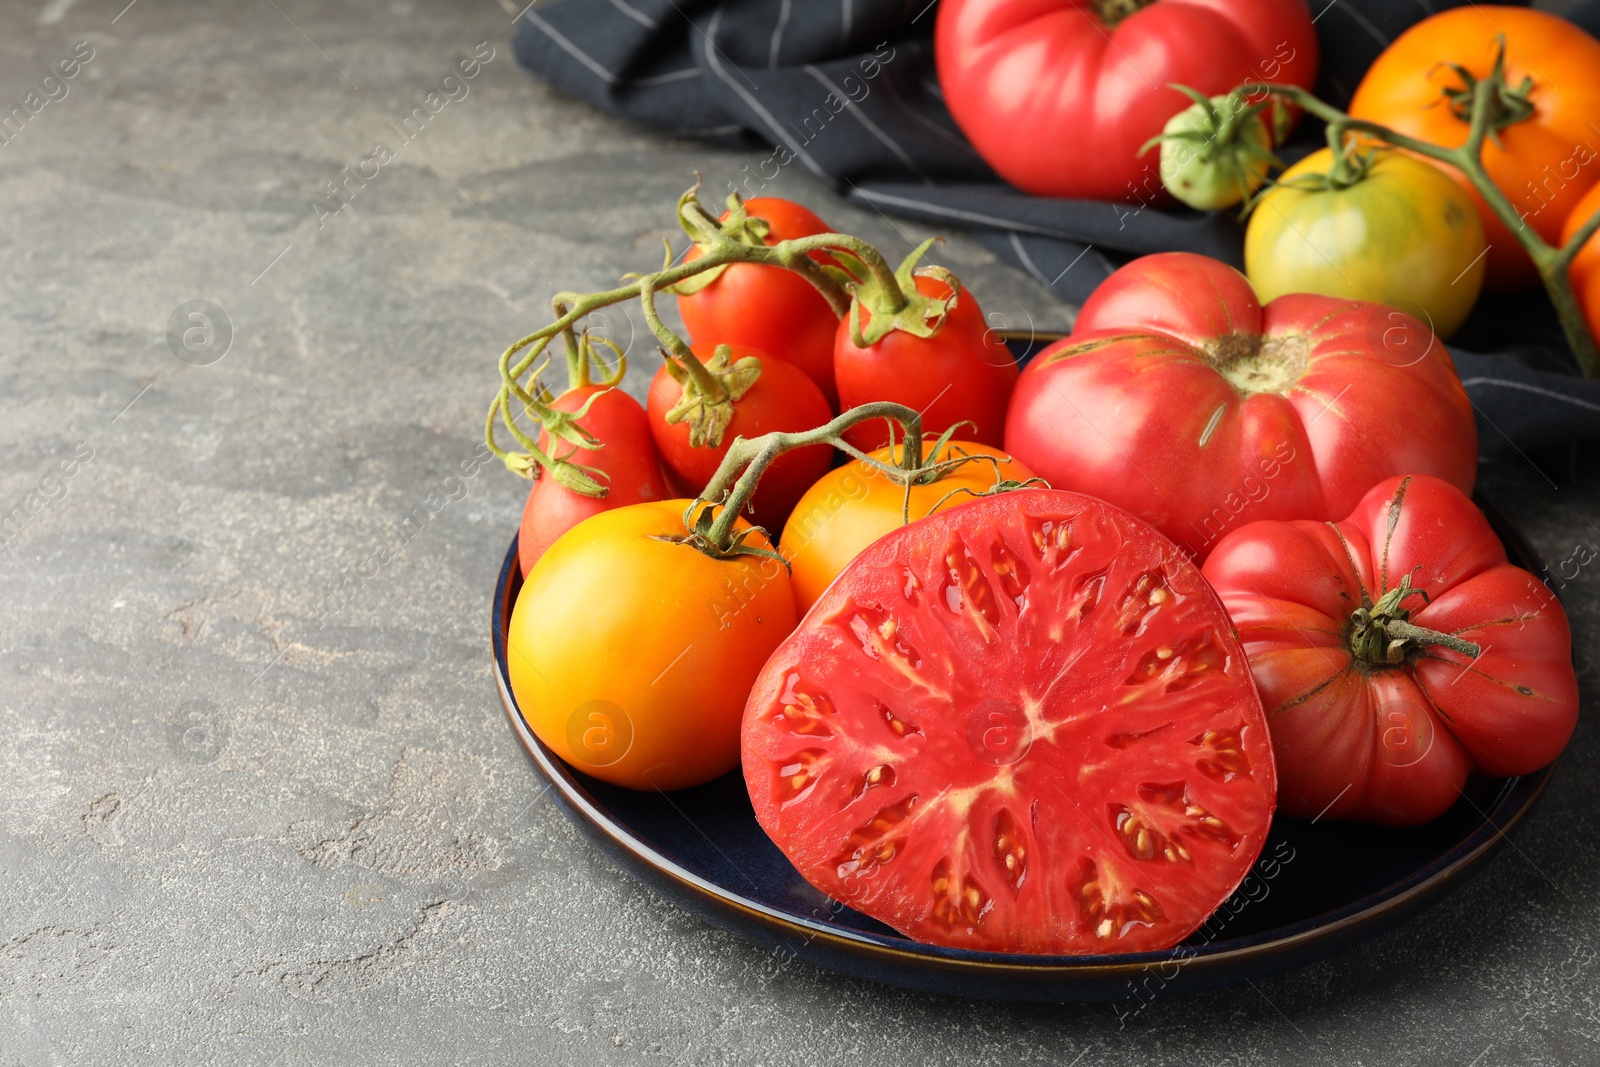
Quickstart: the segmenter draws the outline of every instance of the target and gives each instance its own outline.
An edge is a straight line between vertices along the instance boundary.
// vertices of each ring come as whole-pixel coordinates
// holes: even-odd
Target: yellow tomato
[[[825,474],[799,500],[784,529],[778,550],[789,561],[796,606],[804,613],[846,565],[871,543],[905,523],[907,488],[857,459]],[[1020,482],[1033,475],[1004,451],[973,442],[951,441],[933,459],[938,461],[965,460],[938,473],[935,479],[909,486],[909,516],[912,521],[974,499],[974,494],[992,489],[1001,479]],[[870,454],[888,465],[896,461],[891,449],[884,448]]]
[[[739,763],[741,718],[750,687],[770,654],[797,622],[789,576],[779,561],[747,554],[717,560],[681,540],[687,499],[636,504],[594,515],[562,535],[538,560],[517,597],[507,635],[509,672],[518,707],[533,732],[564,760],[588,774],[628,788],[670,790],[702,783],[734,769]]]
[[[1287,293],[1310,293],[1387,303],[1429,324],[1441,338],[1454,333],[1470,312],[1483,285],[1485,242],[1482,224],[1471,200],[1463,190],[1432,165],[1398,152],[1381,150],[1364,178],[1344,188],[1296,188],[1290,182],[1329,174],[1333,153],[1324,148],[1291,167],[1255,206],[1247,228],[1245,247],[1246,272],[1263,303]]]

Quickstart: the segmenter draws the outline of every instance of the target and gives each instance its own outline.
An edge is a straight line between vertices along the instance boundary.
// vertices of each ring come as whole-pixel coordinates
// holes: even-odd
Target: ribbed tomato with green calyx
[[[1509,563],[1501,541],[1468,496],[1439,479],[1419,476],[1389,479],[1374,487],[1343,522],[1255,522],[1224,537],[1204,565],[1204,574],[1217,590],[1237,627],[1269,717],[1285,814],[1414,826],[1439,816],[1457,802],[1472,770],[1502,777],[1532,773],[1557,758],[1575,728],[1579,704],[1568,620],[1552,591],[1534,575]]]
[[[1266,725],[1238,640],[1215,593],[1173,543],[1116,508],[1077,493],[1024,488],[939,512],[875,541],[850,564],[767,661],[749,696],[742,728],[742,764],[756,818],[801,874],[819,890],[921,942],[998,952],[1083,955],[1158,950],[1181,942],[1233,893],[1262,849],[1275,804],[1276,778]]]
[[[1307,294],[1284,295],[1263,305],[1244,276],[1224,263],[1188,252],[1143,256],[1118,269],[1085,300],[1071,336],[1040,352],[1018,381],[1007,416],[1006,450],[1054,487],[1087,493],[1125,508],[1202,558],[1224,532],[1257,519],[1339,519],[1376,483],[1399,473],[1432,473],[1470,492],[1478,463],[1474,412],[1448,352],[1424,323],[1388,305]]]

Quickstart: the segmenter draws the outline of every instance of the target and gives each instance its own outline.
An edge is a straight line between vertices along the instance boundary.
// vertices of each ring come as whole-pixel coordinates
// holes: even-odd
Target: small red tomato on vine
[[[813,429],[829,421],[832,413],[820,389],[808,376],[786,361],[742,344],[694,345],[695,365],[670,355],[652,381],[647,401],[650,429],[667,466],[690,493],[709,482],[736,437],[754,438],[774,431],[795,432]],[[831,449],[820,445],[789,452],[778,458],[764,474],[748,509],[754,523],[776,534],[801,494],[831,465]]]
[[[999,448],[1003,436],[1007,403],[1020,373],[1014,357],[1002,339],[989,327],[974,295],[948,270],[928,267],[914,273],[915,265],[932,241],[914,251],[894,275],[894,288],[864,267],[852,271],[860,280],[852,286],[854,297],[849,315],[838,324],[834,353],[834,368],[842,409],[880,400],[902,404],[921,413],[926,431],[936,434],[966,422],[957,432],[962,438]],[[856,425],[845,438],[864,452],[889,444],[888,424],[879,422]]]
[[[524,576],[557,538],[589,516],[627,505],[666,498],[670,493],[643,406],[617,386],[626,367],[621,359],[600,384],[589,381],[593,350],[586,336],[580,342],[580,352],[570,371],[574,385],[554,400],[536,399],[530,409],[543,423],[529,470],[536,476],[523,511],[518,541],[519,562]]]
[[[781,267],[763,264],[733,263],[676,285],[680,313],[692,342],[744,344],[794,364],[817,384],[831,405],[837,402],[833,365],[833,345],[838,318],[827,301],[804,277]],[[762,196],[741,202],[730,196],[730,209],[721,216],[725,236],[751,244],[775,245],[780,242],[830,232],[830,227],[810,210],[790,200]],[[833,266],[826,254],[818,252],[811,256],[820,265]],[[697,245],[685,257],[688,262],[703,254]]]

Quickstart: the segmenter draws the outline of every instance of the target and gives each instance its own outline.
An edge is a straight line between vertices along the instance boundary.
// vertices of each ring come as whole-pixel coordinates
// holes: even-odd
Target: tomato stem
[[[1105,27],[1109,29],[1114,28],[1125,19],[1155,1],[1153,0],[1094,0],[1094,7]]]
[[[1329,124],[1329,145],[1342,144],[1348,133],[1359,133],[1452,167],[1464,174],[1495,215],[1519,241],[1532,259],[1562,325],[1563,332],[1584,378],[1600,379],[1600,351],[1572,288],[1569,268],[1573,258],[1600,226],[1600,214],[1590,220],[1564,245],[1558,248],[1546,243],[1490,177],[1482,162],[1483,143],[1492,134],[1497,116],[1504,119],[1505,95],[1524,92],[1509,89],[1505,83],[1502,50],[1490,75],[1471,84],[1470,126],[1466,142],[1456,148],[1447,148],[1403,134],[1378,123],[1356,119],[1297,86],[1268,83],[1248,83],[1237,90],[1251,96],[1266,94],[1288,101]]]
[[[1481,646],[1453,635],[1415,625],[1410,620],[1410,611],[1401,605],[1414,594],[1428,600],[1426,591],[1412,587],[1410,574],[1402,578],[1400,585],[1386,593],[1376,602],[1356,610],[1351,617],[1346,639],[1352,655],[1370,668],[1402,664],[1422,654],[1426,648],[1433,646],[1443,647],[1474,659],[1481,655]]]
[[[588,380],[590,349],[578,324],[587,316],[603,308],[637,299],[649,328],[667,357],[706,398],[723,397],[727,390],[695,359],[687,343],[661,321],[655,302],[657,293],[710,277],[736,262],[775,266],[801,274],[827,301],[834,314],[843,318],[859,305],[851,296],[857,287],[870,287],[875,303],[888,316],[905,317],[911,308],[921,308],[908,266],[898,272],[876,247],[856,236],[828,232],[767,245],[761,239],[766,220],[748,216],[737,194],[730,198],[730,220],[725,226],[697,198],[698,184],[679,199],[679,222],[702,251],[695,259],[675,263],[669,243],[661,270],[627,277],[625,285],[596,293],[559,292],[551,300],[556,319],[506,348],[499,360],[501,384],[488,410],[484,435],[490,450],[515,472],[527,476],[552,460],[517,423],[518,418],[537,413],[538,396],[524,384],[556,336],[562,337],[569,379],[574,386]],[[508,453],[497,440],[497,425],[523,450]],[[812,253],[823,253],[832,263],[821,263]]]
[[[685,513],[684,521],[689,540],[709,555],[724,556],[748,550],[734,532],[735,522],[754,492],[764,471],[782,454],[800,448],[827,443],[898,480],[912,475],[922,467],[922,435],[920,414],[908,407],[883,400],[850,408],[819,428],[802,432],[775,432],[751,439],[737,437],[728,448],[715,474]],[[880,418],[889,418],[903,428],[906,438],[898,469],[867,456],[843,440],[844,432],[863,422]],[[710,508],[717,508],[714,519],[707,523],[706,517]]]

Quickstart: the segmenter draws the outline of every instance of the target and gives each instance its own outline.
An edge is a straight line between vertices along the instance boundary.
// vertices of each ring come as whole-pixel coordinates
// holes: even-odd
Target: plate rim
[[[1463,883],[1528,815],[1550,781],[1559,760],[1532,774],[1504,779],[1492,802],[1479,811],[1481,821],[1443,856],[1383,888],[1329,911],[1272,930],[1150,952],[1087,956],[1009,954],[927,945],[899,937],[843,928],[767,905],[686,866],[636,836],[591,795],[571,770],[537,738],[519,711],[509,683],[505,635],[514,580],[520,578],[517,536],[513,536],[496,582],[491,611],[491,659],[502,706],[511,727],[540,774],[559,795],[566,814],[624,858],[642,865],[680,891],[786,939],[803,939],[808,946],[871,957],[876,963],[893,968],[929,968],[1020,980],[1093,983],[1148,975],[1153,968],[1172,963],[1202,974],[1271,963],[1262,971],[1287,969],[1332,954],[1348,943],[1341,935],[1366,931],[1373,937]],[[1481,499],[1477,500],[1498,535],[1527,563],[1539,560],[1520,532]],[[915,982],[895,982],[915,988],[927,988]]]

